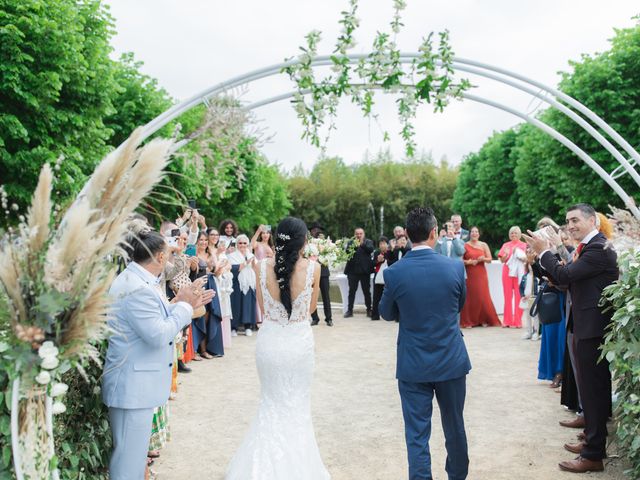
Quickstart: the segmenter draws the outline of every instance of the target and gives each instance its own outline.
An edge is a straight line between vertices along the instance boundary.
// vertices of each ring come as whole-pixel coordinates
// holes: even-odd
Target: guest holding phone
[[[251,246],[257,261],[259,261],[265,258],[272,258],[275,254],[274,249],[274,245],[272,237],[271,225],[260,225],[251,240]]]
[[[219,241],[226,246],[226,254],[230,254],[234,252],[236,247],[236,238],[238,234],[238,228],[237,223],[230,219],[224,219],[220,224],[219,229],[220,236]]]

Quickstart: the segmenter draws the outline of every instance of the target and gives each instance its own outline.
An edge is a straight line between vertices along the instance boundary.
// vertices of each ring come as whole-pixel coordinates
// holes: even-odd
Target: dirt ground
[[[394,376],[397,323],[382,321],[373,322],[361,314],[349,319],[336,318],[332,329],[322,323],[314,328],[316,344],[316,367],[312,397],[313,416],[316,435],[323,459],[334,480],[399,480],[407,477],[407,466],[400,401]],[[536,380],[539,342],[520,340],[521,330],[493,328],[477,328],[464,331],[473,368],[468,378],[465,416],[470,458],[469,480],[543,480],[576,478],[575,474],[560,472],[557,462],[575,457],[562,449],[563,443],[576,441],[576,431],[558,426],[558,420],[573,418],[559,403],[559,392],[549,388],[549,383]],[[234,451],[238,447],[255,412],[259,393],[259,383],[254,363],[255,337],[238,336],[223,358],[190,363],[193,373],[181,374],[178,398],[170,402],[172,439],[163,450],[154,467],[160,480],[176,480],[190,478],[221,480]],[[436,405],[430,445],[434,479],[446,479],[444,439]],[[605,473],[584,475],[579,477],[622,480],[623,463],[616,458],[608,460]]]

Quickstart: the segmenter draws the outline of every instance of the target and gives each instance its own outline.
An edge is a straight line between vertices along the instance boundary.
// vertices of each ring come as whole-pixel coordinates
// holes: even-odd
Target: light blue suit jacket
[[[168,304],[156,287],[157,281],[151,274],[133,261],[116,279],[109,290],[114,303],[114,312],[108,322],[109,326],[114,332],[110,337],[102,381],[102,396],[105,404],[110,407],[131,409],[152,408],[164,405],[169,398],[175,345],[174,341],[177,333],[191,322],[192,310],[191,306],[183,302]]]
[[[411,250],[401,260],[383,271],[385,286],[379,306],[380,315],[388,321],[399,319],[396,377],[400,380],[411,382],[437,382],[456,379],[465,375],[472,369],[459,325],[458,317],[466,299],[466,288],[463,263],[438,254],[432,249]]]
[[[462,259],[465,253],[464,241],[458,238],[448,239],[446,237],[438,240],[434,248],[436,252],[447,257],[457,259]],[[448,241],[452,243],[449,256],[447,250],[448,250],[447,245]]]

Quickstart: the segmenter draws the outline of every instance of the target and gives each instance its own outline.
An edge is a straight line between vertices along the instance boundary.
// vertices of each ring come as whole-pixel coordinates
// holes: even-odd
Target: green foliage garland
[[[297,57],[298,63],[282,69],[295,83],[298,89],[292,102],[305,130],[301,136],[316,147],[324,147],[335,124],[335,119],[339,102],[342,97],[347,97],[360,108],[365,117],[373,116],[374,96],[376,90],[397,94],[397,113],[402,125],[400,134],[404,141],[407,156],[411,157],[415,154],[414,130],[412,121],[420,104],[431,103],[435,111],[442,111],[448,104],[451,98],[460,98],[462,93],[471,86],[466,78],[456,82],[452,65],[454,55],[449,42],[449,34],[446,30],[439,33],[439,46],[434,50],[433,31],[424,38],[419,48],[420,56],[407,66],[400,62],[401,54],[394,39],[402,27],[401,14],[406,7],[405,0],[393,0],[394,12],[390,25],[391,32],[378,32],[373,42],[371,53],[354,65],[349,60],[347,52],[355,46],[354,34],[360,24],[357,16],[358,0],[349,0],[349,8],[341,13],[342,34],[337,39],[331,59],[331,71],[318,81],[312,67],[321,37],[321,31],[314,30],[305,37],[307,45],[299,47],[302,53]],[[326,125],[326,135],[322,137],[322,129]]]

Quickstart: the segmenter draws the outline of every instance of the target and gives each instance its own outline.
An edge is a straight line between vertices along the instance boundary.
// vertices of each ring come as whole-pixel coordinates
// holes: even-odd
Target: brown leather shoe
[[[565,461],[559,463],[559,468],[564,471],[575,473],[598,472],[604,470],[604,466],[602,460],[590,460],[580,456],[578,456],[575,460]]]
[[[573,420],[568,421],[566,420],[558,422],[561,426],[569,428],[585,428],[585,421],[583,416],[578,416]]]
[[[577,442],[579,443],[571,444],[564,444],[564,449],[572,453],[579,454],[580,454],[584,445],[587,443],[585,442]]]

